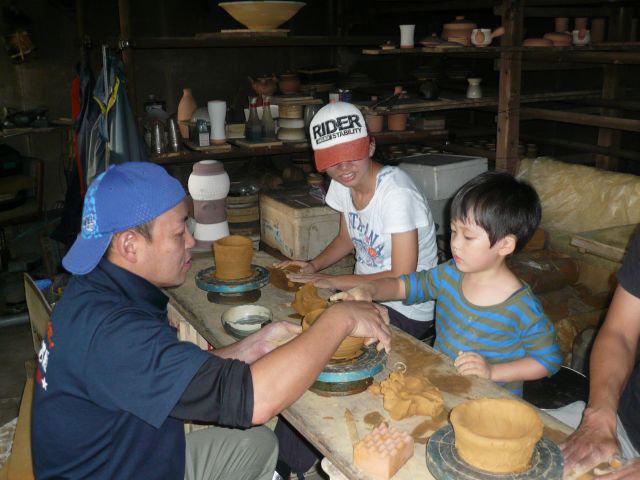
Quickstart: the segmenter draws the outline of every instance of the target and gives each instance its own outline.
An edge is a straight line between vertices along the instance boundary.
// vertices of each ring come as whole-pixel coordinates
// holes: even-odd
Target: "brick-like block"
[[[390,479],[414,454],[414,441],[407,433],[397,430],[383,422],[354,446],[354,464],[363,471],[383,479]]]

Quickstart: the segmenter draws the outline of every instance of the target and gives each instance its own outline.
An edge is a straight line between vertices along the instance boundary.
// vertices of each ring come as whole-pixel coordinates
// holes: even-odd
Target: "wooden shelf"
[[[468,108],[498,107],[498,97],[494,96],[489,96],[478,99],[468,99],[461,95],[454,95],[450,93],[446,93],[438,100],[431,101],[418,99],[413,103],[398,104],[390,107],[376,107],[374,111],[381,114],[388,113],[412,113],[449,110]],[[570,100],[589,98],[598,98],[601,92],[597,90],[579,90],[581,91],[561,92],[555,92],[528,94],[521,95],[520,99],[521,103],[531,103]]]
[[[149,157],[155,163],[164,165],[181,164],[189,164],[203,159],[228,160],[235,160],[247,158],[300,153],[312,153],[309,143],[292,143],[279,146],[254,148],[233,147],[229,152],[213,153],[184,150]],[[377,144],[382,145],[394,143],[414,142],[447,138],[448,130],[436,130],[434,131],[390,132],[382,132],[375,134]]]
[[[205,48],[252,47],[333,47],[360,47],[368,45],[378,45],[388,41],[389,37],[368,36],[364,37],[324,36],[250,36],[228,35],[227,36],[205,37],[145,37],[133,38],[129,41],[134,49],[172,49]]]
[[[640,42],[609,42],[600,44],[581,47],[504,47],[500,46],[488,47],[463,46],[457,47],[421,47],[410,49],[399,49],[383,50],[379,48],[366,48],[361,51],[363,55],[383,56],[396,55],[427,55],[462,56],[495,58],[504,53],[522,53],[524,59],[541,59],[562,62],[632,64],[640,64]]]

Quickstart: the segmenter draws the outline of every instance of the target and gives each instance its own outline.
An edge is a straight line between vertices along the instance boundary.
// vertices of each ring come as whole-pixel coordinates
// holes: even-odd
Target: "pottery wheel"
[[[427,445],[426,463],[431,474],[438,480],[494,480],[498,479],[519,480],[532,480],[536,479],[553,480],[561,480],[563,472],[563,458],[559,447],[549,439],[543,437],[536,445],[533,452],[531,469],[520,473],[500,474],[492,473],[476,469],[465,462],[458,456],[455,446],[455,435],[451,425],[446,425],[432,435]]]
[[[332,361],[325,367],[318,377],[316,381],[310,388],[311,391],[323,396],[343,396],[350,395],[364,391],[373,382],[373,377],[383,369],[385,365],[387,356],[384,350],[378,352],[375,345],[363,347],[363,353],[357,357],[353,359],[345,361]]]
[[[232,304],[251,303],[257,301],[261,295],[260,289],[269,283],[269,273],[267,269],[256,265],[251,265],[253,274],[246,278],[235,280],[220,280],[215,277],[215,266],[210,267],[199,271],[196,275],[195,281],[198,288],[208,292],[207,298],[210,302],[225,304]]]

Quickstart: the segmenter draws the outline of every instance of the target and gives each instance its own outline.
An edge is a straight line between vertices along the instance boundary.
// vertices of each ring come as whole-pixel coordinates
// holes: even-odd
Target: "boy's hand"
[[[371,302],[373,299],[373,295],[370,287],[366,284],[353,288],[347,291],[335,294],[330,297],[330,301],[366,301]]]
[[[299,273],[315,273],[316,269],[314,265],[311,261],[287,260],[289,261],[285,261],[272,265],[276,268],[281,269],[285,269],[291,266],[299,268]]]
[[[293,282],[298,283],[311,283],[315,286],[319,288],[328,288],[326,289],[334,288],[334,285],[332,281],[333,276],[328,274],[312,273],[307,274],[305,273],[290,273],[286,275],[287,279]]]
[[[492,373],[493,369],[492,365],[487,362],[484,357],[477,353],[473,352],[458,352],[458,356],[454,362],[454,365],[457,369],[458,373],[462,375],[475,375],[481,378],[492,379]]]

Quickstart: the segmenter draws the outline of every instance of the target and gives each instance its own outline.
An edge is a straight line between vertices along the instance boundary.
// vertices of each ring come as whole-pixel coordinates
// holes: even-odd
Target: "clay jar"
[[[262,96],[272,96],[275,92],[278,86],[277,79],[274,74],[270,76],[264,76],[256,77],[255,79],[250,76],[248,78],[254,91],[255,91],[259,99]]]
[[[297,93],[300,87],[300,79],[297,74],[292,73],[289,73],[280,75],[278,84],[280,91],[284,94],[292,94]]]
[[[568,17],[556,17],[555,20],[555,32],[560,32],[558,33],[567,32],[569,29],[569,21]]]
[[[588,27],[588,17],[576,17],[574,21],[574,25],[575,25],[574,29],[577,30],[586,30]]]
[[[533,408],[521,401],[505,398],[483,398],[464,402],[452,410],[450,418],[455,434],[455,445],[459,456],[471,466],[493,473],[515,473],[524,471],[529,468],[534,447],[542,435],[543,425],[537,413]]]
[[[406,130],[408,115],[407,113],[397,113],[395,114],[389,114],[387,118],[388,130],[393,131],[404,131]]]
[[[367,127],[369,133],[377,133],[383,131],[383,124],[384,116],[380,115],[370,114],[366,114],[365,119]]]
[[[471,45],[471,32],[478,27],[476,24],[471,22],[466,21],[464,16],[456,16],[453,22],[444,24],[443,27],[442,37],[448,41],[458,43],[465,45]]]
[[[253,245],[251,239],[247,237],[238,235],[232,235],[220,239],[213,242],[213,248],[216,268],[215,273],[215,277],[220,280],[237,280],[250,277],[253,272],[251,267],[251,263],[253,255]]]
[[[340,344],[332,357],[332,360],[348,360],[357,357],[362,353],[361,350],[364,344],[365,339],[362,338],[347,336]],[[324,308],[314,310],[306,314],[303,319],[302,326],[303,331],[308,329],[325,310]]]

